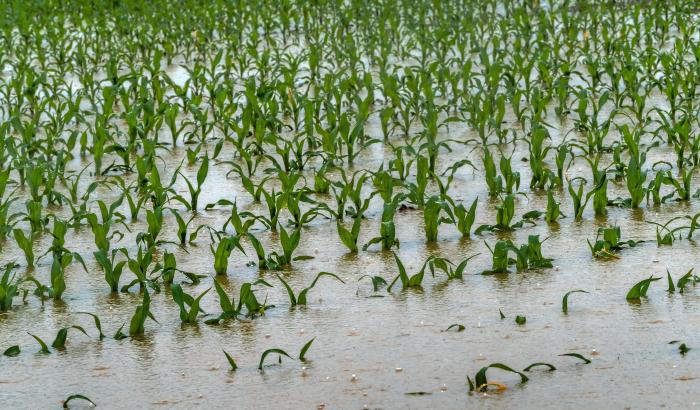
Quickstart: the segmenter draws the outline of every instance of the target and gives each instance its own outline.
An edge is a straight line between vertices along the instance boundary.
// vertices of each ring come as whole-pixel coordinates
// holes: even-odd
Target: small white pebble
[[[301,329],[300,332],[301,333],[303,334],[305,331],[304,329]]]
[[[653,263],[657,263],[660,261],[657,259],[653,259],[652,261]]]
[[[352,374],[351,377],[351,381],[353,381],[353,382],[357,380],[357,376],[354,374]]]
[[[396,370],[394,371],[398,372],[402,372],[404,370],[400,367],[398,367],[394,369]]]
[[[199,399],[203,398],[203,394],[199,393],[201,394],[198,394],[198,398],[201,398]]]
[[[448,389],[446,385],[447,384],[443,384],[440,390],[443,392],[447,391]]]

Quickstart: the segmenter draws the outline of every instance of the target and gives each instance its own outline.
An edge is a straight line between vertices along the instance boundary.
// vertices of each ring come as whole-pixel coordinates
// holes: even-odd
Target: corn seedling
[[[196,323],[200,308],[200,301],[212,288],[207,289],[195,298],[185,293],[182,289],[181,285],[177,284],[171,284],[171,290],[173,299],[180,309],[180,317],[183,323]]]
[[[525,383],[529,381],[529,378],[523,373],[513,369],[506,365],[499,363],[493,363],[489,365],[480,369],[476,374],[473,381],[470,377],[467,377],[470,392],[482,392],[487,390],[489,386],[494,384],[489,383],[487,379],[486,373],[490,368],[499,369],[520,375],[520,382]]]
[[[626,246],[631,247],[636,247],[641,241],[627,240],[629,241],[621,241],[621,231],[619,226],[613,226],[598,229],[594,243],[588,242],[589,247],[594,257],[614,257],[617,252],[621,250]]]
[[[69,408],[69,403],[74,400],[80,400],[87,401],[90,406],[95,407],[97,406],[91,399],[83,395],[79,394],[74,394],[67,397],[63,402],[62,408],[67,409]]]
[[[573,290],[568,292],[567,292],[562,299],[562,310],[564,314],[568,314],[568,299],[571,294],[576,293],[590,293],[584,290]]]
[[[629,301],[639,301],[642,297],[646,297],[648,289],[652,282],[656,281],[661,279],[661,277],[653,277],[653,275],[637,283],[630,289],[625,298]]]
[[[20,347],[17,345],[13,345],[5,350],[3,353],[4,356],[9,357],[15,357],[19,355],[21,351]]]
[[[210,249],[214,257],[214,269],[217,275],[226,275],[228,268],[228,260],[235,247],[245,254],[244,250],[241,246],[239,237],[235,236],[230,236],[219,239],[215,249],[213,245],[210,245]]]
[[[299,355],[299,360],[303,362],[307,360],[305,356],[315,339],[315,337],[311,339],[306,343],[304,345],[301,349]]]
[[[290,300],[291,306],[301,305],[304,306],[307,304],[307,295],[310,290],[314,287],[319,279],[324,276],[328,276],[334,278],[344,284],[345,282],[335,274],[328,272],[319,272],[315,278],[309,286],[300,291],[298,295],[295,295],[295,293],[286,281],[278,274],[277,275],[278,279],[282,282],[288,294]]]
[[[284,351],[284,350],[276,348],[272,348],[272,349],[265,350],[261,356],[260,362],[259,363],[258,370],[262,371],[265,359],[269,354],[278,354],[278,362],[281,363],[281,356],[283,355],[293,360],[291,356]]]
[[[143,291],[143,299],[142,304],[137,306],[134,314],[131,319],[129,329],[129,336],[139,336],[144,335],[146,318],[149,318],[157,323],[157,321],[150,311],[150,305],[151,299],[148,290],[144,288]],[[119,334],[120,330],[116,333]]]

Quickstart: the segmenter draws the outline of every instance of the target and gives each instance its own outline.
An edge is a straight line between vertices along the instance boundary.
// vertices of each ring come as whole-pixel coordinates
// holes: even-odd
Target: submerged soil
[[[657,247],[654,227],[645,221],[660,221],[700,211],[694,202],[637,210],[610,208],[607,220],[596,219],[589,208],[580,222],[568,217],[550,225],[541,220],[511,233],[486,234],[463,240],[453,226],[442,225],[438,242],[425,244],[421,211],[404,209],[396,217],[400,247],[396,251],[412,275],[430,255],[443,256],[456,263],[476,253],[461,280],[427,276],[421,290],[373,292],[368,275],[392,279],[397,271],[392,254],[374,249],[350,255],[338,238],[334,222],[320,217],[303,229],[298,254],[314,256],[281,273],[296,292],[307,286],[319,271],[336,272],[346,283],[323,277],[310,292],[308,306],[291,308],[285,291],[274,272],[257,270],[253,249],[231,256],[228,276],[215,278],[206,234],[184,249],[165,246],[176,254],[180,269],[208,275],[198,286],[183,286],[193,296],[211,287],[215,279],[235,297],[241,284],[263,278],[275,288],[259,287],[258,298],[276,306],[251,321],[230,321],[218,326],[182,324],[168,289],[152,296],[152,311],[158,323],[147,321],[145,337],[117,341],[109,337],[130,318],[142,295],[108,292],[101,270],[92,257],[86,257],[88,273],[77,264],[70,265],[64,301],[46,301],[44,305],[34,296],[0,317],[0,346],[19,344],[24,353],[14,358],[2,358],[3,407],[12,408],[48,408],[58,406],[68,392],[80,392],[108,409],[127,401],[136,407],[207,408],[232,405],[250,408],[460,408],[465,406],[565,408],[621,408],[637,402],[640,407],[685,407],[696,403],[699,372],[693,350],[681,356],[676,339],[691,347],[700,346],[698,335],[700,296],[691,286],[683,295],[666,293],[665,280],[652,284],[648,298],[633,304],[624,299],[631,285],[651,275],[664,276],[667,268],[676,278],[697,264],[695,241],[679,240],[671,247]],[[496,275],[480,275],[492,262],[486,244],[505,237],[522,244],[531,233],[546,238],[543,255],[554,259],[552,269]],[[491,369],[488,380],[506,384],[508,391],[468,395],[467,376],[496,361],[520,369],[534,362],[550,362],[558,370],[532,369],[529,383],[519,384],[518,376]],[[452,190],[467,203],[479,196],[476,226],[494,221],[495,215],[481,174],[465,168],[457,174]],[[227,178],[220,166],[212,167],[199,203],[238,198],[240,208],[262,211],[261,205],[251,203],[237,179]],[[593,240],[598,227],[619,224],[624,239],[646,240],[610,259],[594,259],[585,240]],[[83,325],[92,337],[70,331],[66,350],[43,355],[27,331],[51,341],[59,328],[75,324]],[[270,355],[263,372],[256,369],[262,351],[276,346],[294,356],[310,338],[316,338],[304,362]],[[381,203],[376,197],[365,215],[359,243],[365,243],[378,232]],[[525,211],[546,209],[546,196],[528,191],[517,198],[517,220]],[[94,245],[89,227],[69,232],[70,249],[89,255]],[[221,226],[230,213],[226,209],[199,211],[195,222]],[[377,146],[364,153],[355,168],[375,168],[385,153]],[[145,229],[145,222],[139,219],[116,245],[135,253],[134,234]],[[77,312],[98,312],[108,338],[98,342],[90,317]],[[221,310],[213,290],[202,301],[202,309],[212,316]],[[267,250],[280,248],[276,233],[255,231]],[[3,262],[23,260],[22,254],[8,243],[2,254]],[[561,312],[562,295],[576,288],[590,292],[570,295],[568,315]],[[175,220],[168,214],[162,237],[174,238]],[[50,261],[39,260],[36,276],[45,282]],[[445,154],[445,163],[473,155],[465,150]],[[221,349],[235,357],[239,370],[231,372]],[[182,159],[176,150],[162,169],[173,169]],[[578,352],[591,360],[590,365],[560,354]],[[527,163],[515,160],[524,181],[529,180]],[[571,201],[562,193],[562,212],[571,216]],[[624,186],[610,185],[609,198],[624,194]],[[36,246],[46,250],[52,239],[44,233]],[[575,162],[569,170],[572,175],[587,168]],[[515,315],[526,315],[526,325],[515,324]],[[465,326],[465,331],[446,330],[452,323]],[[117,197],[115,193],[101,192],[103,198]],[[513,158],[526,155],[519,146]],[[186,176],[193,177],[196,169],[186,169]],[[456,127],[445,133],[467,132]]]

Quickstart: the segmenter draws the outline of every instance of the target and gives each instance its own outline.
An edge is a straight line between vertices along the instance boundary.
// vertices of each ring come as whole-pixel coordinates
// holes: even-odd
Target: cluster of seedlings
[[[369,277],[374,292],[397,292],[424,286],[427,272],[459,280],[470,274],[519,274],[552,268],[559,251],[533,230],[594,221],[603,225],[588,244],[594,259],[624,258],[624,251],[649,239],[622,241],[621,228],[607,219],[609,210],[622,207],[630,213],[690,204],[700,196],[693,183],[700,161],[700,93],[700,29],[695,1],[517,1],[299,0],[240,2],[182,0],[176,8],[167,1],[107,0],[86,1],[27,0],[7,2],[0,7],[0,258],[5,267],[0,278],[0,311],[4,317],[19,309],[33,309],[31,299],[52,304],[84,291],[67,277],[76,268],[100,267],[104,293],[138,293],[140,301],[112,338],[146,337],[152,295],[164,293],[183,323],[217,325],[230,320],[253,320],[274,307],[261,292],[281,285],[291,307],[309,305],[309,293],[321,279],[346,284],[336,273],[320,272],[304,289],[293,289],[288,278],[311,258],[299,244],[315,230],[329,225],[348,254],[394,256],[396,271],[380,275],[356,271],[358,280]],[[483,243],[492,257],[491,267],[472,268],[471,257],[451,261],[434,251],[416,272],[408,272],[398,254],[403,232],[398,213],[417,214],[427,248],[444,241]],[[700,212],[660,222],[648,220],[660,247],[691,237],[700,226]],[[177,252],[200,252],[208,247],[213,262],[193,272],[184,268]],[[498,362],[481,369],[468,383],[472,392],[489,388],[486,372],[491,367],[526,375]],[[668,273],[669,292],[683,292],[700,279],[690,271],[675,283]],[[631,287],[626,300],[640,300],[659,277],[652,276]],[[87,333],[82,326],[62,327],[50,347],[63,350],[70,332]],[[241,282],[236,268],[250,262],[262,274],[256,281]],[[218,298],[221,312],[203,312],[202,298]],[[546,198],[546,208],[524,211],[527,198]],[[79,233],[91,235],[93,244],[77,247],[70,239]],[[290,356],[280,348],[263,352],[258,368],[262,371],[267,355]],[[221,278],[231,278],[239,289],[237,300],[223,284]],[[223,223],[208,223],[202,212],[226,216]],[[45,354],[52,350],[38,335],[30,333]],[[105,339],[98,314],[91,315],[101,340]],[[19,345],[6,349],[5,356],[19,355]],[[193,295],[192,287],[209,283],[208,289]],[[564,295],[561,308],[566,315],[569,295]],[[518,232],[527,232],[527,242],[517,240]],[[493,220],[476,222],[483,215],[496,215]],[[302,361],[313,339],[301,349]],[[237,362],[224,351],[233,370]]]

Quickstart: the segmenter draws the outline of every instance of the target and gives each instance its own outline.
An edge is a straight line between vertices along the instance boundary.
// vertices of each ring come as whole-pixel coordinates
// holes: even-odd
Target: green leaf
[[[114,336],[112,337],[116,340],[122,340],[128,337],[128,336],[123,333],[123,331],[122,331],[125,325],[125,323],[123,323],[117,331],[116,331]]]
[[[519,375],[521,379],[521,383],[526,383],[529,379],[526,375],[519,371],[515,370],[508,366],[501,363],[493,363],[488,366],[481,368],[477,373],[475,377],[475,390],[479,391],[483,391],[486,387],[488,382],[486,375],[487,370],[491,368],[496,368],[510,372],[515,373]],[[470,383],[470,391],[474,390],[472,385]]]
[[[297,299],[294,293],[294,292],[286,281],[278,274],[275,274],[282,283],[286,290],[292,306],[296,306],[297,304]]]
[[[311,346],[315,339],[315,337],[314,337],[305,344],[302,348],[299,355],[299,360],[303,361],[307,360],[305,358],[305,355]]]
[[[650,277],[639,282],[633,286],[627,294],[626,297],[627,300],[638,300],[642,297],[645,297],[648,289],[651,283],[661,279],[661,277],[656,277],[650,276]]]
[[[63,402],[63,406],[64,410],[69,408],[68,403],[73,400],[78,399],[84,400],[88,402],[94,407],[96,407],[96,405],[92,400],[85,396],[80,394],[75,394],[70,396]]]
[[[559,356],[566,356],[578,358],[584,362],[584,364],[588,364],[592,362],[591,361],[580,354],[578,353],[568,353],[564,354],[560,354]]]
[[[275,353],[286,356],[287,357],[291,359],[293,358],[287,354],[284,350],[276,348],[272,348],[265,351],[263,353],[260,360],[258,368],[259,370],[263,370],[263,365],[266,357],[271,353]]]
[[[99,333],[99,340],[104,340],[105,336],[102,331],[101,322],[98,316],[92,313],[86,312],[75,312],[79,314],[84,314],[92,316],[93,319],[96,327]]]
[[[573,293],[589,293],[588,291],[582,290],[578,289],[580,290],[574,290],[567,292],[564,296],[562,300],[562,310],[564,314],[568,314],[568,297]]]
[[[684,293],[685,286],[689,283],[691,282],[695,282],[696,279],[692,272],[693,272],[694,268],[691,268],[687,273],[678,280],[676,285],[679,290],[680,294]]]
[[[229,353],[228,353],[224,350],[222,350],[226,357],[231,367],[231,371],[233,371],[237,370],[238,367],[235,361],[230,355]]]
[[[89,337],[85,330],[81,326],[73,325],[74,326],[67,327],[60,329],[55,339],[52,344],[52,347],[56,349],[64,349],[69,329],[72,328],[80,331],[84,334]]]
[[[515,319],[515,322],[519,325],[524,325],[526,322],[526,317],[521,315],[517,315]]]
[[[465,330],[465,326],[456,323],[451,325],[444,331],[446,332],[452,329],[452,328],[456,328],[457,330],[457,332],[461,332]]]
[[[532,368],[540,366],[544,366],[549,368],[549,371],[553,371],[556,370],[556,367],[548,363],[541,362],[537,362],[535,363],[534,363],[525,368],[523,371],[530,371]]]
[[[20,353],[20,349],[18,345],[14,345],[5,350],[3,354],[5,356],[11,357],[15,357],[19,355]]]
[[[40,344],[41,348],[40,352],[44,353],[49,354],[50,352],[47,345],[46,344],[42,339],[35,335],[31,333],[27,333],[31,336]]]
[[[316,284],[319,279],[324,276],[329,276],[334,278],[344,284],[345,282],[339,277],[336,274],[328,272],[320,272],[312,282],[309,287],[306,288],[301,291],[297,299],[297,303],[300,305],[307,305],[307,294]]]
[[[234,307],[235,303],[234,298],[229,299],[223,287],[219,284],[216,278],[214,281],[215,289],[219,297],[220,306],[225,314],[234,315],[236,312]]]

